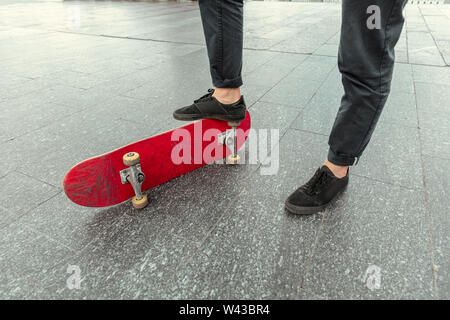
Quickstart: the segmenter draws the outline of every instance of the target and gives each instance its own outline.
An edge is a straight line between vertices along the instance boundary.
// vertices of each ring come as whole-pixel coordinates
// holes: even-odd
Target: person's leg
[[[348,182],[348,166],[355,165],[369,142],[390,91],[395,56],[394,48],[400,36],[404,22],[403,8],[408,0],[342,0],[342,19],[341,36],[338,61],[345,93],[329,138],[329,153],[324,165],[306,185],[301,187],[290,196],[286,202],[286,208],[290,211],[296,213],[312,213],[320,210],[345,188]]]
[[[219,0],[215,1],[207,0],[199,0],[199,4],[209,60],[211,77],[215,89],[210,91],[199,99],[195,100],[193,104],[176,110],[173,114],[175,119],[188,121],[207,118],[232,121],[242,121],[245,117],[245,101],[241,95],[240,88],[242,81],[241,73],[242,67],[243,43],[243,0]]]
[[[241,95],[239,88],[242,84],[241,72],[242,68],[243,34],[243,0],[223,0],[219,1],[203,0],[199,0],[199,5],[210,64],[210,71],[213,84],[216,89],[213,96],[223,103],[232,103],[238,101]]]
[[[368,144],[389,94],[395,58],[394,48],[400,36],[404,22],[403,11],[406,0],[344,0],[343,4],[341,37],[338,61],[345,93],[329,138],[329,148],[328,160],[335,165],[344,166],[353,165],[362,154]]]

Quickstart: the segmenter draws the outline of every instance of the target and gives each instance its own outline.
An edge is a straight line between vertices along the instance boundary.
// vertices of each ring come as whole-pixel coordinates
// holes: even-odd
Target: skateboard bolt
[[[228,137],[228,139],[226,141],[226,145],[228,145],[229,146],[233,144],[233,142],[234,142],[232,137]]]
[[[135,153],[131,152],[126,155],[130,157],[134,156],[134,154]]]
[[[141,183],[145,180],[145,175],[141,173],[139,173],[138,176],[138,182]]]

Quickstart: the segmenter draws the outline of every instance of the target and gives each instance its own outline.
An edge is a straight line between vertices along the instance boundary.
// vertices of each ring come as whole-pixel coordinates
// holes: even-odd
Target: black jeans
[[[342,0],[342,22],[338,61],[339,69],[342,75],[342,81],[345,92],[329,138],[329,147],[328,160],[337,165],[353,165],[362,154],[368,144],[389,94],[395,58],[394,48],[399,39],[404,22],[403,9],[408,0]],[[199,0],[199,4],[206,41],[213,83],[217,87],[235,88],[242,85],[241,71],[242,67],[243,27],[243,1],[223,0]]]

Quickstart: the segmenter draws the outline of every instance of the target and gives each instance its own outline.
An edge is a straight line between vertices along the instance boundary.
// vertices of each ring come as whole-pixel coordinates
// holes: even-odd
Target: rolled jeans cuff
[[[328,154],[328,161],[336,165],[343,166],[349,166],[356,165],[358,161],[358,157],[351,156],[347,155],[338,155],[331,150],[331,148],[330,147]]]
[[[239,76],[233,79],[226,79],[222,80],[214,79],[213,81],[213,85],[217,88],[237,88],[243,85],[242,77],[240,76]]]

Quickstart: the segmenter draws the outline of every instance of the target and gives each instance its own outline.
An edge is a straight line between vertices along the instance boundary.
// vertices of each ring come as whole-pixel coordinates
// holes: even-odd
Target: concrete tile
[[[45,280],[48,275],[55,270],[55,266],[73,253],[68,248],[46,237],[45,235],[34,232],[27,227],[17,223],[13,223],[2,230],[0,245],[0,267],[1,273],[0,290],[2,298],[7,299],[40,299],[45,298],[48,284]],[[66,279],[69,275],[65,271],[60,275]]]
[[[416,99],[414,94],[407,93],[401,92],[392,92],[387,101],[380,118],[380,121],[391,122],[395,123],[401,126],[418,127],[417,113],[416,106]]]
[[[27,298],[42,299],[38,294],[40,287],[38,287],[33,283],[28,282],[12,272],[8,272],[0,274],[0,298],[3,300],[19,300]]]
[[[74,110],[68,107],[45,101],[40,101],[39,97],[33,96],[35,97],[26,97],[9,101],[3,103],[2,108],[2,113],[0,116],[0,124],[2,128],[0,132],[0,141],[6,141],[18,137],[36,130],[58,121],[58,120],[75,112]]]
[[[255,86],[250,84],[246,84],[244,81],[244,85],[241,89],[241,91],[244,96],[245,101],[248,109],[252,107],[255,103],[259,101],[261,97],[263,97],[271,88],[267,86]]]
[[[28,175],[33,176],[54,186],[60,187],[65,173],[75,164],[96,154],[96,150],[91,143],[71,141],[61,136],[51,134],[38,131],[30,135],[23,136],[5,145],[6,152],[14,152],[18,159],[16,169]]]
[[[244,49],[243,52],[243,68],[242,72],[243,74],[247,74],[257,69],[278,55],[279,55],[279,53],[267,51],[253,50],[248,50]]]
[[[419,82],[426,83],[430,83],[450,85],[450,68],[430,66],[413,65],[412,67],[413,71],[414,81]]]
[[[11,83],[7,83],[1,86],[0,91],[2,101],[8,101],[15,98],[20,98],[28,94],[34,96],[38,95],[41,91],[53,85],[53,83],[47,80],[43,79],[35,79],[27,78],[24,76],[19,75],[18,78],[23,79],[21,82],[13,81]],[[14,77],[15,74],[10,74]]]
[[[442,41],[450,41],[450,32],[449,32],[445,30],[440,30],[436,31],[433,31],[432,34],[435,39],[439,42]]]
[[[192,94],[199,91],[201,96],[206,89],[211,87],[211,82],[209,72],[206,65],[202,62],[196,62],[192,61],[191,64],[183,63],[180,59],[176,62],[174,61],[169,65],[161,65],[156,69],[152,69],[153,73],[145,84],[123,94],[123,95],[137,99],[153,101],[160,103],[186,104],[186,96],[180,92]],[[173,92],[179,92],[176,94]]]
[[[419,122],[423,152],[424,154],[447,158],[450,158],[450,118],[446,116],[448,107],[449,95],[449,91],[450,86],[427,83],[416,83],[417,106],[418,110]]]
[[[327,78],[331,71],[335,68],[337,64],[337,60],[335,58],[319,56],[310,56],[292,71],[285,80],[287,81],[290,80],[295,81],[302,80],[306,80],[319,82],[323,82]]]
[[[4,177],[0,179],[1,184],[0,191],[0,205],[6,209],[10,210],[18,215],[24,214],[26,212],[56,195],[59,191],[56,187],[43,182],[26,175],[14,171],[9,173]]]
[[[416,83],[417,109],[418,109],[419,123],[420,127],[426,129],[442,130],[443,132],[447,132],[450,127],[450,117],[446,116],[448,109],[450,98],[450,85],[442,85],[423,83]]]
[[[89,208],[80,206],[73,203],[62,192],[55,197],[49,200],[28,212],[19,219],[20,224],[26,226],[40,234],[46,235],[56,241],[71,249],[75,252],[79,252],[92,242],[100,238],[104,238],[110,235],[121,221],[120,217],[124,214],[123,211],[111,209],[112,210],[106,210],[102,208]]]
[[[321,83],[316,81],[308,80],[297,79],[293,80],[289,78],[285,78],[277,84],[268,92],[260,99],[260,101],[274,103],[278,103],[288,105],[293,107],[297,107],[306,105],[314,95],[319,88]]]
[[[420,64],[440,66],[444,66],[446,65],[430,33],[416,32],[408,32],[408,38],[409,60],[411,64]]]
[[[422,145],[422,154],[426,155],[444,158],[446,159],[450,159],[450,135],[440,130],[436,130],[424,128],[420,130],[420,137]]]
[[[161,233],[150,223],[144,224],[140,221],[134,221],[132,217],[123,216],[129,222],[118,228],[115,236],[103,238],[92,243],[84,250],[70,259],[71,263],[78,265],[81,270],[83,278],[78,294],[90,299],[165,299],[165,286],[179,271],[180,266],[195,246],[188,241],[165,233]],[[63,286],[65,279],[61,277],[56,277],[60,273],[55,274],[54,284],[59,284],[59,293],[63,298],[73,294]]]
[[[96,104],[100,100],[97,100],[95,95],[87,94],[86,90],[73,87],[69,86],[59,85],[55,85],[40,92],[39,97],[45,101],[51,102],[78,110],[85,108],[88,106]]]
[[[411,65],[398,63],[394,67],[393,78],[391,84],[391,94],[394,94],[398,92],[405,93],[414,93],[414,85],[412,72]]]
[[[328,56],[337,58],[338,54],[338,45],[334,44],[330,44],[326,43],[327,44],[324,44],[320,47],[314,52],[314,55]]]
[[[437,158],[424,157],[424,171],[429,211],[430,209],[432,241],[436,274],[436,278],[438,290],[438,297],[441,299],[448,299],[450,295],[450,278],[449,273],[450,267],[448,259],[450,244],[450,224],[448,218],[450,175],[447,169],[450,164],[450,160],[445,160]]]
[[[61,70],[61,68],[58,68],[54,65],[50,63],[45,62],[41,62],[31,61],[25,58],[24,60],[17,62],[19,63],[9,64],[5,71],[22,77],[30,78],[34,79],[42,77],[53,73]],[[37,59],[35,56],[33,59]]]
[[[264,64],[264,66],[279,67],[280,69],[284,69],[285,68],[290,67],[294,69],[294,71],[298,68],[299,68],[305,64],[311,64],[311,57],[307,55],[300,54],[284,53],[278,53],[278,54],[274,56],[274,57]]]
[[[309,267],[309,271],[303,284],[303,288],[327,299],[433,299],[433,280],[425,211],[422,192],[405,189],[353,176],[346,192],[337,203],[342,204],[327,215],[320,233],[314,256]],[[368,279],[365,273],[371,265],[381,268],[381,278],[380,289],[371,290],[366,286]],[[373,274],[369,271],[369,277]]]
[[[319,140],[317,136],[292,131],[288,131],[281,141],[280,154],[280,168],[277,175],[262,176],[257,172],[252,173],[243,184],[247,186],[233,202],[229,203],[224,215],[200,249],[188,263],[169,290],[169,298],[230,299],[238,298],[257,299],[268,298],[277,299],[296,298],[305,268],[317,231],[321,223],[321,215],[302,217],[289,215],[284,212],[283,205],[285,199],[292,188],[298,187],[298,177],[309,173],[315,165],[307,151],[309,143]],[[292,145],[300,141],[305,141],[306,148],[293,149]],[[270,190],[270,196],[259,191],[263,189]],[[259,185],[258,190],[250,186]]]
[[[305,107],[299,117],[292,123],[292,128],[309,131],[325,135],[329,135],[331,130],[340,105],[342,90],[330,90],[331,86],[339,86],[339,81],[334,84],[327,80],[327,81],[316,93],[309,103]],[[332,80],[332,77],[328,78]]]
[[[260,37],[248,36],[244,38],[244,48],[249,49],[253,49],[266,50],[275,45],[281,41],[280,39],[272,39]]]
[[[11,210],[5,208],[1,206],[0,207],[0,228],[2,228],[7,225],[10,224],[19,217],[19,215]]]
[[[284,133],[292,122],[300,113],[302,108],[301,106],[297,107],[261,101],[256,103],[251,109],[252,123],[252,128],[259,129],[280,129],[280,136]],[[268,117],[269,113],[272,116]]]
[[[379,122],[370,142],[359,162],[351,171],[355,174],[390,183],[408,188],[422,190],[421,168],[416,164],[420,162],[420,149],[419,136],[417,128],[403,127],[395,123],[384,122]]]
[[[289,74],[295,67],[288,65],[284,65],[282,68],[278,65],[273,65],[265,64],[254,71],[247,75],[245,81],[254,85],[264,86],[268,86],[272,87]]]
[[[61,84],[61,85],[73,87],[81,89],[88,89],[100,84],[106,80],[96,77],[96,75],[89,74],[72,71],[64,70],[57,72],[53,73],[44,77],[42,77],[50,81],[51,81],[55,84]],[[111,74],[108,75],[111,77]]]
[[[316,35],[308,33],[302,33],[281,42],[271,47],[270,49],[283,52],[300,53],[305,54],[311,54],[314,52],[324,44],[326,43],[326,39],[321,39]]]
[[[398,63],[409,63],[409,59],[407,50],[406,49],[404,50],[396,49],[395,54],[395,61]]]
[[[176,281],[169,291],[169,297],[176,299],[184,298],[211,299],[252,299],[283,298],[295,297],[300,285],[300,277],[311,248],[315,234],[314,228],[320,223],[320,217],[315,216],[304,219],[301,232],[299,230],[299,221],[297,217],[285,216],[267,216],[265,206],[269,204],[262,199],[252,204],[250,213],[247,205],[243,207],[233,208],[233,214],[220,222],[198,253],[189,262],[185,269],[178,274]]]
[[[9,161],[9,159],[3,158],[0,161],[0,178],[2,178],[8,174],[10,172],[16,169],[18,163],[13,161]],[[2,150],[13,150],[11,149],[10,149],[11,143],[11,141],[4,143],[0,143],[0,147]]]

